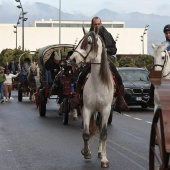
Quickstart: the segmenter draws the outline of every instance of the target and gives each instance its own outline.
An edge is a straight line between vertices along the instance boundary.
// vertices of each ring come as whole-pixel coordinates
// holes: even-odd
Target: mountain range
[[[119,13],[112,11],[108,9],[102,9],[93,15],[89,17],[86,16],[81,14],[73,14],[67,13],[61,10],[61,20],[90,20],[94,16],[98,16],[104,21],[121,21],[125,22],[125,27],[128,28],[145,28],[146,25],[149,25],[148,30],[148,54],[152,54],[151,44],[154,43],[160,43],[164,41],[165,40],[163,32],[163,28],[170,20],[170,16],[163,16],[152,14],[146,14],[137,12],[127,13]],[[27,26],[28,26],[36,20],[59,20],[59,11],[60,10],[55,7],[42,3],[37,2],[31,5],[25,5],[24,8],[24,12],[29,12],[24,16],[29,19],[25,22],[26,27]],[[21,10],[17,8],[14,4],[10,3],[7,4],[9,5],[5,4],[0,5],[0,23],[12,23],[16,24],[18,20]],[[140,41],[140,36],[139,39]]]

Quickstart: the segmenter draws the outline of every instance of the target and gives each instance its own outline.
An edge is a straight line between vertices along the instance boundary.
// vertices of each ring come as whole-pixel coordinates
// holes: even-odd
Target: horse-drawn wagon
[[[74,45],[70,44],[58,44],[54,45],[51,45],[44,47],[39,51],[38,56],[38,61],[40,69],[40,85],[37,91],[36,97],[36,101],[39,101],[36,103],[39,110],[39,115],[42,117],[46,116],[46,105],[48,100],[53,98],[54,99],[58,100],[58,105],[59,103],[62,111],[63,112],[59,115],[62,115],[63,120],[63,124],[68,124],[69,114],[70,109],[69,98],[70,96],[74,95],[74,91],[71,87],[71,75],[70,71],[65,68],[69,66],[66,60],[68,56],[69,52],[73,51]],[[59,67],[55,66],[55,61],[54,60],[56,55],[59,56],[59,63],[56,63],[60,66]],[[49,68],[49,64],[46,62],[50,63],[50,67]]]
[[[154,70],[151,70],[150,75],[150,79],[155,88],[154,93],[154,114],[151,129],[150,137],[149,156],[149,170],[169,170],[170,168],[169,164],[170,146],[170,60],[169,55],[166,49],[168,45],[168,44],[164,43],[166,44],[157,45],[153,45],[154,51]]]
[[[30,95],[29,98],[30,100],[34,100],[34,94],[35,94],[37,89],[36,86],[35,80],[35,76],[37,76],[37,68],[36,64],[31,61],[33,60],[28,57],[25,57],[25,54],[32,54],[37,52],[35,51],[27,51],[23,53],[22,53],[19,58],[19,62],[20,72],[18,83],[18,100],[20,103],[23,99],[23,95]],[[24,58],[26,59],[23,59]],[[21,62],[22,61],[24,62]]]

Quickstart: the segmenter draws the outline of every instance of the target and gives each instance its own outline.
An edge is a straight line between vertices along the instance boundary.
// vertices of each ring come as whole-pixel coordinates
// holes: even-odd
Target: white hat
[[[61,57],[59,55],[55,55],[54,58],[56,60],[61,60]]]

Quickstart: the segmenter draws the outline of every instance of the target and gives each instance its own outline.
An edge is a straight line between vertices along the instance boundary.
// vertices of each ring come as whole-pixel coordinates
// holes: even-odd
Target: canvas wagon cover
[[[38,54],[38,62],[41,70],[45,69],[44,68],[44,66],[46,62],[50,57],[53,51],[57,50],[61,50],[65,48],[72,48],[72,49],[76,46],[72,44],[57,44],[55,45],[49,45],[42,48],[41,49]]]

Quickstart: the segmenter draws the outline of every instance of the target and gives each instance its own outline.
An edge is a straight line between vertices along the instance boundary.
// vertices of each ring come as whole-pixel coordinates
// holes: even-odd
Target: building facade
[[[62,44],[74,44],[78,42],[83,36],[82,25],[89,31],[91,21],[45,21],[37,21],[29,26],[24,28],[24,49],[34,51],[43,47],[47,45],[55,44],[59,44],[59,42]],[[112,22],[102,21],[103,25],[111,33],[113,37],[116,41],[117,50],[117,54],[129,55],[147,54],[147,31],[142,42],[141,37],[143,34],[144,28],[126,28],[124,22]],[[17,34],[13,24],[0,24],[0,53],[4,49],[8,48],[13,49],[20,47],[22,48],[23,41],[22,37],[23,33],[23,29],[21,25],[17,27]]]

